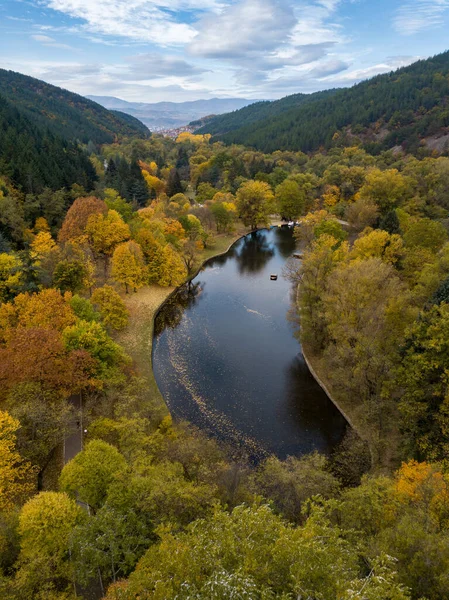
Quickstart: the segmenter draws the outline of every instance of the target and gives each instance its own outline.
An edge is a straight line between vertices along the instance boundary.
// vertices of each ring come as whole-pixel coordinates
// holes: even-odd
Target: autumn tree
[[[19,257],[13,254],[1,253],[0,256],[0,301],[4,302],[8,300],[12,297],[19,291],[23,280],[23,264]]]
[[[120,330],[127,326],[129,318],[129,313],[124,302],[116,291],[110,286],[106,285],[95,290],[91,298],[91,302],[96,306],[97,306],[103,323],[115,330]]]
[[[237,192],[236,199],[236,204],[239,216],[245,225],[255,230],[259,224],[267,224],[269,215],[271,210],[274,197],[270,187],[266,182],[260,181],[247,181],[241,185]]]
[[[130,235],[129,227],[115,210],[109,210],[106,215],[102,214],[95,214],[90,216],[87,223],[85,231],[88,236],[89,242],[94,252],[103,257],[105,264],[105,276],[107,272],[108,260],[109,256],[113,253],[115,248],[121,243],[129,239]]]
[[[63,223],[58,235],[58,242],[63,243],[78,238],[83,235],[90,215],[105,215],[108,209],[105,202],[95,197],[87,197],[77,198],[69,209]]]
[[[374,201],[383,215],[392,209],[400,205],[400,203],[406,199],[410,189],[410,180],[395,169],[391,169],[383,171],[377,168],[373,168],[367,175],[364,185],[360,188],[360,198]]]
[[[73,586],[74,574],[70,561],[70,537],[75,526],[83,521],[85,514],[77,504],[64,493],[52,492],[42,492],[26,503],[22,509],[19,517],[20,549],[20,567],[16,578],[17,586],[23,597],[34,598],[50,598],[54,593],[67,591]]]
[[[130,286],[135,291],[144,285],[146,274],[145,263],[142,250],[139,244],[133,241],[130,241],[119,245],[115,250],[112,259],[112,277],[118,283],[124,285],[127,294]]]
[[[55,390],[65,396],[69,395],[94,384],[93,378],[96,368],[96,362],[89,353],[84,350],[67,351],[62,342],[59,332],[51,329],[36,327],[21,328],[16,329],[4,347],[0,349],[0,379],[3,394],[16,385],[23,382],[37,383],[45,389]]]
[[[31,494],[34,488],[34,470],[29,463],[23,460],[16,448],[17,440],[17,432],[20,427],[20,423],[6,412],[0,411],[0,512],[11,511],[16,504]]]

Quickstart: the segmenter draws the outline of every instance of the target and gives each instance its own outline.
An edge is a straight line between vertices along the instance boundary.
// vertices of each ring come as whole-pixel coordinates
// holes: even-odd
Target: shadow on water
[[[179,326],[186,310],[194,306],[203,292],[205,285],[199,281],[195,282],[190,282],[180,287],[176,294],[167,300],[156,316],[154,327],[154,336],[158,337],[167,328],[174,329]]]
[[[270,273],[281,273],[288,259],[295,250],[295,241],[289,228],[258,231],[250,234],[235,244],[227,254],[211,260],[190,285],[183,286],[161,309],[155,321],[155,342],[153,346],[153,368],[156,380],[173,416],[189,420],[236,448],[242,446],[255,461],[270,452],[283,458],[289,455],[300,455],[316,450],[329,454],[341,440],[347,427],[346,421],[313,378],[304,362],[295,332],[296,326],[288,317],[292,302],[292,283],[282,276],[276,281],[270,281]]]
[[[295,238],[291,235],[286,235],[285,232],[287,228],[283,227],[281,228],[275,228],[274,230],[275,242],[279,253],[283,258],[288,259],[292,255],[296,248],[296,243]]]
[[[263,230],[252,233],[245,237],[242,244],[237,247],[235,257],[237,262],[239,274],[243,275],[251,273],[257,273],[263,270],[267,264],[274,256],[274,249],[267,239],[267,231]]]

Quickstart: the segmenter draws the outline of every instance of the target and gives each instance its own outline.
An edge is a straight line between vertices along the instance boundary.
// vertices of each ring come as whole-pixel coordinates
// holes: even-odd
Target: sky
[[[0,0],[0,67],[27,74],[83,95],[108,95],[135,102],[182,101],[219,97],[224,98],[273,99],[300,92],[306,93],[334,87],[348,86],[379,73],[383,73],[449,49],[449,0]]]

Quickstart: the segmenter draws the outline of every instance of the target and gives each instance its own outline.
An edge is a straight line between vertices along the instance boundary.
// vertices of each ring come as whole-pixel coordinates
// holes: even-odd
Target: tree
[[[372,230],[366,229],[354,242],[350,257],[363,260],[374,257],[380,258],[384,262],[394,265],[398,263],[403,253],[403,245],[402,238],[397,234],[390,235],[388,232],[380,230]]]
[[[97,368],[97,362],[84,350],[67,351],[63,346],[59,332],[49,329],[36,327],[20,328],[14,330],[14,335],[9,338],[5,347],[0,348],[0,380],[2,387],[1,394],[4,395],[8,390],[21,383],[37,383],[44,389],[58,391],[62,396],[67,396],[80,390],[95,384],[93,376]]]
[[[364,185],[360,188],[360,198],[374,201],[377,205],[381,213],[385,214],[398,206],[405,199],[410,190],[410,186],[409,179],[401,174],[395,169],[391,169],[383,171],[377,168],[373,168],[367,175]]]
[[[95,214],[90,216],[87,223],[85,231],[88,236],[90,244],[94,252],[101,255],[105,258],[105,270],[106,268],[106,260],[108,256],[112,254],[115,248],[130,237],[130,232],[129,227],[115,210],[109,210],[106,215],[102,214]]]
[[[257,228],[258,224],[267,224],[269,215],[271,210],[274,197],[270,187],[267,183],[260,181],[247,181],[240,186],[237,192],[236,199],[236,204],[239,216],[242,220],[244,224],[254,230]]]
[[[75,323],[76,319],[75,315],[70,304],[71,294],[63,295],[57,290],[53,289],[45,289],[36,294],[31,294],[27,293],[18,295],[15,299],[13,306],[15,317],[11,322],[11,326],[26,327],[37,327],[48,328],[60,331]]]
[[[102,382],[117,383],[123,381],[123,375],[121,369],[129,360],[122,347],[120,346],[111,339],[104,328],[100,323],[94,322],[78,321],[75,325],[66,328],[63,333],[63,338],[64,344],[67,350],[73,352],[86,352],[94,359],[96,367],[96,374]]]
[[[306,201],[306,198],[304,190],[300,188],[299,184],[293,179],[285,179],[282,183],[277,186],[275,192],[275,196],[279,213],[288,220],[295,220],[304,213]]]
[[[367,227],[374,226],[379,216],[379,210],[377,204],[372,200],[364,198],[359,198],[347,207],[346,212],[346,218],[352,227],[357,230],[360,231]],[[380,229],[385,229],[388,231],[383,225]],[[390,233],[397,233],[395,230]]]
[[[105,502],[108,490],[111,485],[127,468],[126,461],[116,448],[101,440],[92,440],[86,445],[85,449],[65,465],[61,473],[59,483],[62,490],[86,503],[94,510],[98,510]]]
[[[83,289],[88,275],[86,263],[80,260],[63,260],[58,262],[53,273],[53,285],[64,293],[68,291],[75,293]]]
[[[21,537],[20,560],[20,568],[17,574],[17,585],[24,597],[51,597],[51,592],[66,591],[73,583],[74,572],[69,559],[70,541],[73,528],[84,520],[85,514],[77,504],[64,493],[50,492],[42,492],[24,504],[19,517],[19,532]]]
[[[39,231],[34,238],[30,246],[30,256],[36,261],[38,261],[53,251],[57,247],[52,237],[50,232],[46,231]]]
[[[116,330],[121,330],[127,326],[129,319],[129,312],[127,309],[125,304],[116,291],[110,286],[106,285],[101,288],[97,288],[94,292],[91,299],[92,303],[98,307],[101,318],[104,324]]]
[[[172,168],[169,173],[168,179],[167,181],[166,192],[169,198],[179,193],[183,193],[184,192],[178,170],[176,168]]]
[[[0,301],[4,302],[10,299],[13,295],[19,291],[23,280],[23,271],[22,273],[23,263],[19,258],[13,254],[1,253],[0,256]]]
[[[272,501],[276,510],[286,518],[293,522],[298,523],[304,520],[302,508],[306,500],[318,494],[326,498],[334,497],[339,489],[339,483],[332,474],[328,471],[325,457],[315,453],[301,458],[289,457],[283,462],[274,457],[268,458],[258,469],[253,477],[255,491]]]
[[[404,241],[406,245],[411,248],[424,248],[436,253],[441,248],[448,238],[447,232],[443,224],[427,218],[423,218],[411,221],[404,234]]]
[[[119,195],[119,193],[115,190],[107,187],[104,191],[104,200],[109,210],[113,210],[117,212],[122,217],[125,222],[128,222],[132,218],[133,212],[133,208],[131,204]]]
[[[78,238],[83,235],[89,218],[92,215],[106,214],[108,209],[104,201],[92,196],[88,197],[77,198],[69,209],[63,223],[58,235],[58,242],[63,243]]]
[[[142,250],[139,244],[133,241],[130,241],[119,245],[115,250],[112,259],[112,276],[115,281],[125,286],[127,294],[130,286],[135,291],[144,285],[146,273],[145,264]]]
[[[16,449],[17,439],[16,433],[20,427],[20,423],[6,412],[0,411],[0,512],[11,511],[15,505],[31,494],[34,488],[33,480],[34,470],[28,462],[24,461]]]
[[[448,451],[447,434],[447,409],[449,393],[446,376],[446,371],[449,358],[449,304],[440,304],[421,314],[409,331],[404,348],[404,355],[398,377],[398,384],[402,386],[403,391],[399,406],[401,413],[402,426],[411,451],[415,457],[434,461],[444,459]]]

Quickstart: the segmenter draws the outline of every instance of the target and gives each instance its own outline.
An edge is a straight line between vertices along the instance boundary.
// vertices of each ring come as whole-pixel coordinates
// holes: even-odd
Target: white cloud
[[[404,35],[414,35],[422,30],[431,28],[440,25],[444,22],[444,13],[449,7],[449,0],[418,0],[414,2],[407,2],[401,5],[397,11],[393,21],[394,28],[400,33]]]
[[[147,42],[152,42],[162,45],[181,45],[193,39],[196,32],[190,25],[176,20],[174,11],[181,8],[188,10],[202,10],[209,9],[218,11],[219,7],[214,0],[161,0],[157,2],[150,0],[41,0],[45,5],[52,9],[81,20],[85,22],[84,28],[87,32],[111,36],[117,36]]]
[[[199,32],[190,45],[190,51],[195,55],[210,58],[236,59],[240,58],[251,59],[254,54],[269,53],[284,43],[288,42],[290,34],[296,22],[293,9],[290,3],[285,0],[244,0],[238,3],[227,6],[219,15],[205,17],[197,26]]]
[[[57,42],[55,39],[46,35],[36,34],[31,36],[31,38],[36,41],[41,43],[45,46],[49,47],[53,47],[61,49],[74,50],[78,50],[67,44]]]

